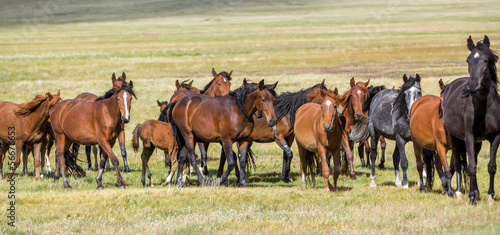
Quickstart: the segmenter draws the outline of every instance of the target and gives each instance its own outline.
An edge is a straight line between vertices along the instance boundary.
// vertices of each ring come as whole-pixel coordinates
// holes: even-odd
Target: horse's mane
[[[20,104],[17,110],[15,111],[15,115],[18,117],[23,117],[28,115],[32,113],[38,109],[42,102],[43,103],[46,99],[47,101],[47,97],[42,95],[38,95],[31,101]]]
[[[414,77],[410,76],[410,77],[407,81],[399,90],[398,96],[396,98],[393,104],[393,112],[394,114],[394,110],[399,110],[399,116],[396,118],[400,118],[404,116],[409,120],[408,112],[408,108],[406,105],[405,94],[404,92],[414,86],[416,82],[416,80]]]
[[[132,88],[130,87],[125,83],[124,82],[119,90],[112,88],[109,90],[103,95],[97,98],[96,101],[107,99],[121,91],[124,90],[128,92],[134,97],[136,98],[136,95]]]
[[[164,122],[169,123],[168,116],[168,111],[178,102],[176,101],[174,102],[170,102],[172,103],[167,104],[167,106],[162,110],[158,119],[158,121],[160,121]]]
[[[228,94],[229,95],[236,98],[236,102],[238,107],[243,114],[246,115],[246,109],[244,104],[245,98],[247,93],[251,93],[258,89],[258,84],[256,83],[250,83],[246,86],[242,85],[242,86]],[[268,85],[264,85],[265,89],[270,92],[273,96],[277,96],[276,92]]]
[[[214,77],[203,89],[204,90],[200,90],[200,93],[203,94],[208,90],[213,83],[215,79]],[[222,76],[230,81],[231,81],[232,78],[230,77],[226,71],[222,71],[224,72],[219,72],[221,73],[217,74]]]
[[[188,83],[189,79],[185,80],[180,84],[180,87],[190,90],[192,90],[193,87],[186,86],[190,83]]]
[[[485,54],[490,62],[488,65],[488,69],[493,72],[492,73],[490,78],[496,91],[499,83],[496,66],[496,64],[498,61],[498,55],[485,44],[481,41],[477,43],[476,49],[477,49]]]
[[[382,90],[386,89],[387,88],[383,85],[379,86],[369,86],[368,89],[368,94],[366,102],[364,104],[363,110],[361,111],[365,112],[369,111],[371,105],[371,101],[372,101],[374,96],[379,92]]]
[[[292,126],[294,123],[295,117],[295,113],[298,108],[307,102],[307,94],[312,90],[317,87],[321,85],[319,83],[309,88],[300,90],[300,91],[292,93],[290,92],[284,92],[279,95],[274,103],[277,120],[279,120],[288,115]],[[327,89],[326,86],[322,85],[321,89]]]
[[[340,97],[340,102],[341,106],[346,107],[350,97],[351,89],[349,89],[345,91]]]

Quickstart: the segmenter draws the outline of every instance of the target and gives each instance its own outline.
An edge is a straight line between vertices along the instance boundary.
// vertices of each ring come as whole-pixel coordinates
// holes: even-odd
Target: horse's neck
[[[253,120],[252,116],[257,110],[255,104],[257,93],[258,92],[253,92],[245,96],[244,104],[245,108],[245,115],[249,120]]]
[[[215,80],[210,87],[205,91],[204,92],[203,94],[207,96],[214,97],[215,97]]]
[[[39,129],[44,126],[49,117],[49,111],[47,107],[49,100],[44,100],[35,111],[25,117],[25,118],[30,120],[32,125],[32,129]]]
[[[102,106],[103,107],[108,110],[107,114],[113,122],[114,123],[118,124],[120,120],[121,116],[119,108],[118,100],[115,98],[116,94],[111,97],[107,99],[101,101],[100,103]]]

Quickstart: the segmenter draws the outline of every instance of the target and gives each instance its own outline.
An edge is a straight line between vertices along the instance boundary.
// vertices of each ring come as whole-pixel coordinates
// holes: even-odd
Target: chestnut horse
[[[302,188],[306,187],[306,174],[308,171],[312,174],[315,167],[313,166],[316,161],[315,153],[317,153],[321,161],[322,174],[325,184],[325,191],[333,190],[337,185],[337,180],[340,172],[339,168],[340,164],[340,148],[343,136],[343,127],[337,112],[337,108],[341,106],[337,88],[333,90],[320,91],[323,98],[321,105],[313,103],[309,103],[302,105],[297,111],[294,126],[294,131],[299,153],[302,181]],[[330,169],[327,163],[327,154],[332,154],[334,163],[333,186],[329,182]]]
[[[186,146],[189,160],[193,166],[200,182],[204,184],[203,176],[196,165],[194,154],[194,145],[195,141],[206,143],[213,142],[217,142],[222,143],[224,153],[228,162],[228,168],[221,178],[220,183],[224,183],[237,162],[233,161],[232,152],[232,145],[235,141],[241,143],[248,138],[254,127],[253,114],[258,113],[265,116],[269,127],[276,125],[276,117],[273,104],[276,99],[276,94],[274,90],[277,84],[264,85],[264,79],[258,84],[253,83],[248,84],[245,79],[242,87],[220,98],[215,98],[202,95],[192,95],[184,97],[172,105],[168,116],[173,128],[180,149]],[[239,182],[241,186],[246,186],[245,164],[246,158],[246,154],[240,146],[239,150],[240,164],[240,177]],[[177,181],[178,183],[183,171],[182,167],[186,157],[181,154],[178,160],[178,174]]]
[[[49,112],[53,109],[55,104],[61,102],[60,91],[55,94],[48,92],[44,96],[38,95],[31,101],[20,104],[21,105],[5,101],[0,102],[0,134],[0,139],[2,143],[2,149],[0,157],[0,179],[3,178],[3,162],[10,145],[15,145],[15,160],[14,165],[9,167],[11,170],[7,179],[11,179],[15,171],[20,164],[20,155],[23,151],[24,146],[31,148],[34,154],[35,176],[37,180],[40,179],[40,155],[47,127],[46,124],[49,118]],[[15,137],[15,142],[8,137]],[[25,149],[24,154],[28,154]]]
[[[477,161],[477,157],[481,147],[481,141],[486,140],[490,142],[490,159],[488,165],[488,172],[490,177],[488,195],[489,204],[494,202],[494,180],[497,167],[496,162],[496,156],[500,140],[500,96],[498,93],[498,78],[496,64],[498,60],[498,56],[490,49],[490,42],[488,37],[484,36],[483,42],[478,42],[476,46],[470,36],[466,42],[471,54],[467,57],[468,69],[470,76],[456,79],[447,85],[444,90],[443,97],[443,120],[445,128],[447,131],[452,151],[456,159],[455,164],[457,175],[457,181],[461,180],[459,176],[461,165],[459,164],[464,156],[464,150],[466,150],[468,158],[468,173],[470,181],[469,199],[473,205],[480,199],[476,176]],[[457,197],[460,197],[461,191],[459,182],[457,182]]]
[[[135,96],[132,80],[127,84],[122,84],[121,88],[114,84],[113,88],[117,91],[109,98],[102,97],[93,102],[84,102],[77,100],[66,100],[56,106],[51,114],[51,122],[56,141],[56,159],[59,159],[55,172],[54,179],[57,180],[60,174],[59,167],[62,167],[63,185],[67,188],[71,188],[66,177],[65,160],[64,155],[72,143],[87,145],[93,145],[98,144],[103,150],[103,156],[101,157],[98,174],[96,179],[97,183],[97,189],[103,189],[102,176],[104,169],[104,165],[108,157],[109,157],[115,169],[119,188],[125,188],[119,169],[119,163],[115,155],[112,150],[114,144],[122,129],[122,124],[130,121],[131,98]]]

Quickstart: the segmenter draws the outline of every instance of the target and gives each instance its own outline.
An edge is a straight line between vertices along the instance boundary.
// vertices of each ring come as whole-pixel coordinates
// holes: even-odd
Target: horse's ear
[[[59,89],[56,94],[58,96],[60,96],[60,89]]]
[[[53,95],[49,92],[46,92],[45,96],[50,100],[54,99],[53,98]]]
[[[370,78],[365,84],[364,82],[365,87],[368,87],[368,85],[370,81]]]
[[[324,78],[323,80],[320,84],[320,88],[324,86],[325,80]]]
[[[405,75],[404,73],[403,78],[404,83],[406,83],[408,79],[406,73]]]
[[[334,91],[333,89],[333,94],[337,96],[339,95],[337,87],[335,87]]]
[[[232,70],[228,73],[228,77],[231,77],[233,70]]]
[[[162,103],[158,100],[157,99],[157,104],[160,108],[162,105]]]
[[[126,81],[126,75],[123,71],[122,74],[122,76],[121,76],[124,81]]]
[[[419,82],[420,84],[421,79],[419,75],[420,74],[416,74],[416,78],[415,78],[417,82]]]
[[[245,77],[243,83],[244,87],[247,87],[248,86],[248,82],[247,81]]]
[[[133,82],[131,81],[130,80],[128,86],[131,88],[133,88]]]
[[[116,78],[115,73],[113,73],[111,79],[112,79],[112,83],[115,83],[116,82]]]
[[[355,86],[355,81],[353,76],[350,81],[350,84],[351,88]]]
[[[191,81],[188,85],[187,83],[187,87],[191,88],[193,81],[192,79]]]
[[[175,85],[178,90],[181,86],[178,79],[177,81],[176,79]]]
[[[264,79],[263,79],[259,82],[258,86],[260,90],[263,90],[265,86],[264,81]]]
[[[438,83],[441,90],[443,90],[445,88],[444,81],[443,83],[442,79],[441,77]]]
[[[272,87],[270,88],[275,89],[278,83],[278,81],[274,84],[269,85],[269,87]]]
[[[218,75],[214,69],[214,67],[212,70],[212,74],[215,79]]]
[[[489,49],[490,45],[489,38],[485,35],[483,40],[483,44],[485,44]]]
[[[472,51],[475,47],[474,43],[471,37],[471,34],[467,40],[467,46],[470,51]]]

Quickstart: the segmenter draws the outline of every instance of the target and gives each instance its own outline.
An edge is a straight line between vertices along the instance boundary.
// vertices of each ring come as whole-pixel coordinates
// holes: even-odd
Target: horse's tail
[[[135,128],[133,132],[132,145],[134,152],[137,153],[139,148],[139,134],[141,125],[139,122]]]
[[[72,148],[71,148],[67,150],[64,156],[65,160],[65,164],[68,171],[73,177],[78,178],[85,177],[86,173],[84,169],[77,164],[76,159],[77,161],[78,151],[79,145],[74,143]]]
[[[309,182],[314,182],[314,178],[318,173],[319,160],[317,157],[315,153],[305,150],[306,167],[306,174]],[[307,174],[308,171],[309,174]]]
[[[252,148],[248,148],[246,155],[246,165],[247,175],[250,175],[251,171],[256,169],[255,160],[255,155],[251,149]]]
[[[426,167],[425,170],[427,177],[427,188],[428,190],[432,190],[434,178],[434,159],[436,152],[429,150],[425,149],[422,149],[423,159],[424,162]]]
[[[185,145],[185,141],[173,118],[172,113],[172,111],[175,106],[177,102],[173,102],[168,105],[171,105],[168,112],[168,122],[171,124],[173,133],[178,146],[179,146],[179,152]],[[166,107],[165,109],[167,109]]]

